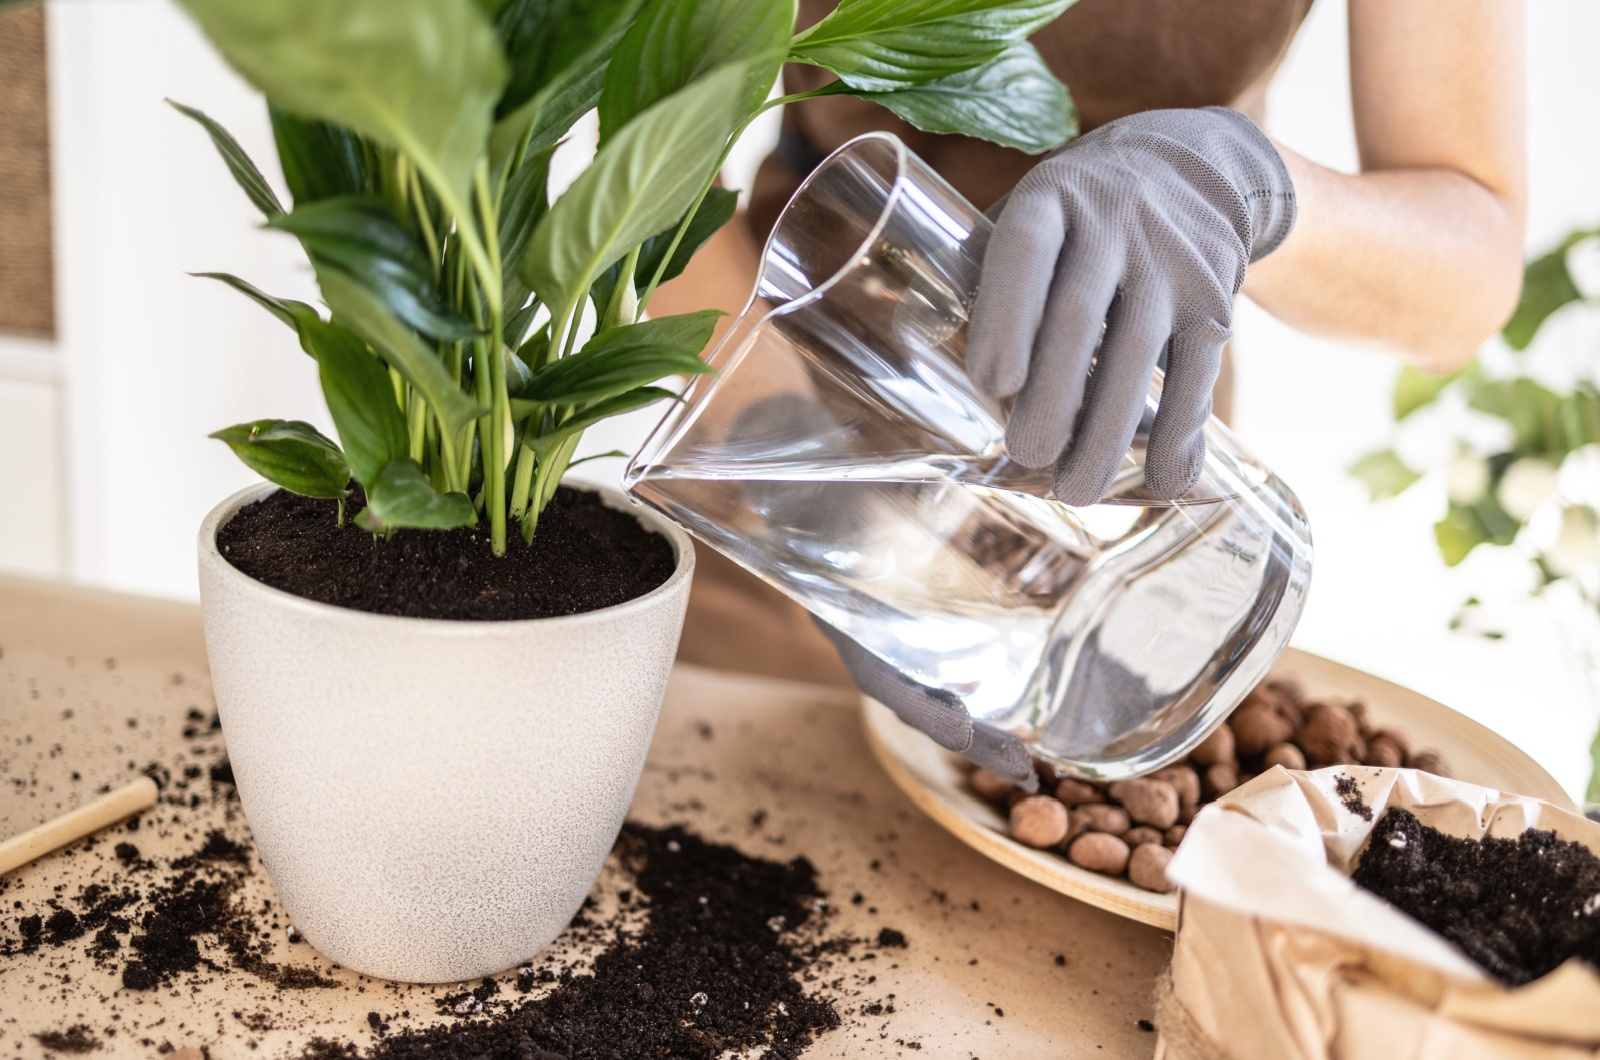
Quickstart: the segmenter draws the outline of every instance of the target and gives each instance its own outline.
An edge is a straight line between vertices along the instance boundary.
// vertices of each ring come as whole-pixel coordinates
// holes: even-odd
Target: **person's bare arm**
[[[1243,291],[1257,303],[1301,331],[1381,344],[1412,356],[1421,367],[1444,372],[1460,365],[1509,318],[1520,290],[1525,197],[1522,7],[1519,0],[1349,0],[1353,105],[1362,172],[1339,174],[1279,145],[1296,187],[1300,213],[1295,228],[1281,248],[1251,268]]]

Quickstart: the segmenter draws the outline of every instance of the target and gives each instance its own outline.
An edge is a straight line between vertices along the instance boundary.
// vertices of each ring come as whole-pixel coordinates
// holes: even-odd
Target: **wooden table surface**
[[[1170,937],[1046,890],[977,855],[922,816],[886,778],[865,748],[856,698],[840,691],[681,666],[675,673],[631,816],[648,824],[681,823],[705,837],[769,859],[810,858],[832,902],[831,932],[872,938],[882,926],[903,931],[909,946],[879,955],[872,981],[857,973],[831,994],[844,1022],[808,1049],[806,1057],[1147,1057],[1155,1037],[1139,1025],[1152,1014],[1152,988],[1170,956]],[[0,837],[30,828],[159,763],[175,778],[134,835],[124,825],[0,878],[0,955],[0,1012],[0,1058],[54,1056],[35,1036],[84,1024],[100,1044],[91,1057],[293,1057],[317,1035],[366,1045],[375,1040],[366,1014],[411,1011],[394,1029],[472,1016],[439,1015],[433,1001],[459,988],[394,985],[336,968],[305,945],[289,943],[270,883],[252,853],[240,900],[274,929],[273,963],[312,968],[338,986],[286,991],[241,970],[191,975],[155,991],[131,991],[87,954],[86,940],[19,953],[21,916],[76,902],[85,884],[116,884],[128,870],[113,853],[116,841],[134,840],[144,859],[172,859],[193,851],[212,828],[245,842],[249,831],[236,801],[205,772],[225,754],[221,735],[192,720],[213,711],[197,607],[0,577]],[[597,885],[597,894],[626,884],[612,864]],[[554,949],[569,959],[586,943],[566,937]]]

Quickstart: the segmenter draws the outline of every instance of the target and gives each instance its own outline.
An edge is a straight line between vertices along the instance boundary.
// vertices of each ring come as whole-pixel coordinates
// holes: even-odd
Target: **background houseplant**
[[[343,500],[352,477],[366,492],[359,525],[381,532],[487,523],[492,549],[504,553],[512,523],[530,540],[588,425],[672,395],[653,383],[664,376],[704,371],[698,359],[715,323],[711,312],[645,320],[649,298],[735,210],[735,194],[713,183],[737,135],[770,103],[768,94],[785,60],[819,65],[840,78],[812,95],[847,93],[873,98],[923,129],[970,134],[1036,152],[1058,145],[1072,133],[1071,103],[1024,37],[1062,12],[1071,0],[846,0],[827,19],[796,37],[793,2],[561,0],[182,0],[227,60],[268,97],[279,156],[295,205],[287,210],[227,131],[197,110],[178,108],[207,128],[235,178],[272,226],[297,235],[312,262],[331,320],[307,305],[273,297],[232,276],[214,273],[293,327],[315,361],[341,446],[300,421],[258,420],[216,432],[248,465],[287,490]],[[576,119],[597,106],[602,138],[594,164],[552,205],[546,187],[550,154]],[[586,305],[594,307],[595,333],[580,344]]]
[[[1365,483],[1374,500],[1397,496],[1431,475],[1445,480],[1448,505],[1433,530],[1444,563],[1455,566],[1482,545],[1525,557],[1533,570],[1532,592],[1550,599],[1585,666],[1594,700],[1600,701],[1600,440],[1600,381],[1592,354],[1552,368],[1530,360],[1530,349],[1551,317],[1572,307],[1600,305],[1600,232],[1581,229],[1526,265],[1521,303],[1503,331],[1506,350],[1487,350],[1451,376],[1429,376],[1409,368],[1402,369],[1393,392],[1396,444],[1362,457],[1350,470]],[[1478,598],[1469,598],[1452,624],[1497,640],[1503,634],[1484,617]],[[1596,736],[1591,756],[1595,763],[1584,801],[1600,805],[1600,736]],[[1432,445],[1416,446],[1414,435],[1432,433]],[[1409,448],[1421,457],[1408,461],[1401,453]]]

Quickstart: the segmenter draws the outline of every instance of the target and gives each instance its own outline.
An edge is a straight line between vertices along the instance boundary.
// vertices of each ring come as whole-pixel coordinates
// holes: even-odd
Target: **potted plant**
[[[262,419],[215,433],[268,482],[224,501],[204,522],[199,541],[202,599],[211,672],[241,797],[265,866],[297,928],[326,955],[363,973],[417,981],[455,981],[500,971],[548,944],[580,905],[619,829],[652,734],[683,615],[694,556],[682,531],[611,492],[561,486],[583,429],[607,417],[674,396],[659,379],[700,372],[714,312],[648,319],[650,297],[735,210],[735,194],[713,183],[732,143],[761,110],[804,97],[844,92],[872,98],[924,129],[971,134],[1037,152],[1071,135],[1071,103],[1025,38],[1070,0],[851,0],[798,36],[792,0],[181,0],[223,56],[267,98],[290,207],[221,126],[189,107],[268,226],[300,239],[329,311],[267,294],[236,277],[214,273],[292,329],[318,372],[338,442],[302,422]],[[601,141],[594,163],[553,203],[546,187],[550,156],[576,119],[598,107]],[[839,79],[815,93],[768,99],[785,61],[824,66]]]

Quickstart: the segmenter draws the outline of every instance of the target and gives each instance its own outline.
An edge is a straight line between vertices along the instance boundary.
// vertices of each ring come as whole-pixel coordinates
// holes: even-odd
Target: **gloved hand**
[[[1014,737],[981,721],[973,721],[959,698],[950,693],[916,683],[876,657],[850,637],[812,615],[814,623],[835,646],[860,690],[890,708],[902,721],[932,738],[936,743],[1009,780],[1031,793],[1037,790],[1039,783],[1026,748]]]
[[[1165,385],[1147,443],[1146,488],[1162,499],[1180,498],[1197,480],[1205,450],[1203,434],[1224,344],[1230,335],[1232,302],[1251,264],[1281,245],[1295,221],[1295,193],[1286,166],[1266,136],[1246,116],[1224,107],[1148,111],[1112,121],[1075,141],[1028,172],[1004,202],[986,254],[969,330],[968,372],[976,385],[993,397],[1017,397],[1005,434],[1009,454],[1027,468],[1055,467],[1053,490],[1068,505],[1089,505],[1101,499],[1113,481],[1143,415],[1150,381],[1163,349],[1167,351]]]

